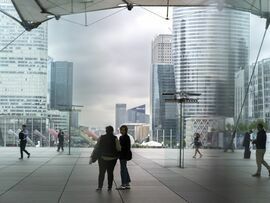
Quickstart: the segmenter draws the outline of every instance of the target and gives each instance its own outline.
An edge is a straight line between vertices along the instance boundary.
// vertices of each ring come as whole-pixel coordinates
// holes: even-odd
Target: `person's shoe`
[[[256,173],[251,176],[255,177],[259,177],[262,176],[258,173]]]
[[[195,154],[193,157],[194,158],[196,158]]]
[[[200,157],[201,159],[203,155],[201,153]]]
[[[101,191],[103,189],[101,188],[97,188],[96,191]]]
[[[30,152],[27,157],[28,158],[30,158]]]
[[[106,190],[110,192],[112,189],[111,187],[110,187]]]
[[[21,158],[17,158],[21,160],[24,158],[20,157]]]
[[[59,152],[59,150],[56,151]]]
[[[270,177],[270,170],[268,170],[269,174]]]
[[[125,187],[127,188],[125,189],[130,189],[131,188],[129,184],[128,183]]]
[[[121,186],[116,188],[116,190],[126,190],[128,188],[125,186],[121,185]]]

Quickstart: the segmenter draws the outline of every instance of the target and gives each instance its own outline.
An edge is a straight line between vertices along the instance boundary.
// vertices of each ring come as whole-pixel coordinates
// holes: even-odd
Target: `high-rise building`
[[[126,122],[126,104],[116,104],[115,109],[115,132],[118,132],[119,127],[124,123]]]
[[[0,52],[0,115],[19,116],[46,116],[46,112],[47,108],[46,104],[47,98],[47,25],[46,23],[30,32],[26,32],[11,44],[7,46],[7,48]],[[0,48],[4,47],[21,33],[23,29],[17,22],[2,14],[0,20]],[[17,16],[16,12],[12,4],[8,1],[0,1],[0,8],[12,15]]]
[[[172,55],[172,35],[168,34],[161,34],[157,36],[152,43],[152,64],[173,64]]]
[[[234,117],[236,121],[238,117],[241,110],[245,95],[248,83],[249,77],[249,69],[248,67],[244,67],[235,73],[235,100],[234,104],[235,108],[234,109]],[[249,100],[250,100],[249,97],[247,97],[241,113],[240,118],[241,122],[247,123],[245,122],[249,121],[247,120],[249,112],[248,108]]]
[[[13,135],[8,134],[9,128],[15,132],[21,125],[26,123],[30,133],[36,129],[40,132],[45,132],[46,127],[47,105],[47,39],[47,23],[45,23],[30,32],[23,33],[24,29],[15,21],[1,13],[0,22],[0,47],[2,48],[7,47],[0,52],[0,137],[3,136],[4,144],[5,146],[15,144]],[[18,17],[16,12],[12,4],[9,0],[0,0],[0,9],[16,17]],[[19,37],[12,44],[8,44],[17,37]]]
[[[146,122],[145,105],[142,105],[135,107],[127,110],[127,122],[132,123],[146,123]]]
[[[158,35],[154,40],[152,44],[152,60],[151,83],[151,122],[152,138],[158,141],[158,136],[162,136],[164,135],[166,140],[169,140],[173,135],[175,144],[177,133],[177,105],[174,103],[169,103],[165,102],[166,96],[162,93],[169,92],[174,93],[176,90],[175,85],[174,68],[172,64],[172,56],[171,52],[172,44],[172,35]]]
[[[200,93],[199,103],[193,104],[185,104],[184,118],[192,119],[199,126],[200,122],[203,126],[196,131],[204,135],[211,129],[205,127],[209,121],[214,120],[218,117],[234,117],[234,74],[239,68],[248,65],[249,53],[250,23],[250,14],[243,12],[224,8],[220,11],[215,5],[208,7],[198,7],[174,8],[173,15],[173,56],[175,72],[176,88],[177,91],[184,91]],[[219,128],[213,126],[210,128]]]
[[[251,83],[246,101],[244,105],[242,113],[240,118],[240,122],[246,123],[248,122],[252,122],[258,119],[263,119],[270,127],[270,67],[270,59],[265,59],[258,62],[255,68],[254,74]],[[248,66],[244,69],[240,70],[236,73],[235,82],[236,83],[235,88],[236,89],[235,94],[235,99],[236,97],[235,103],[236,109],[235,114],[235,118],[237,118],[240,112],[240,110],[247,87],[254,65],[253,63],[251,66]]]
[[[62,61],[54,61],[56,62],[52,62],[51,68],[51,72],[50,99],[50,109],[67,110],[71,109],[72,107],[73,91],[73,64],[72,62]]]

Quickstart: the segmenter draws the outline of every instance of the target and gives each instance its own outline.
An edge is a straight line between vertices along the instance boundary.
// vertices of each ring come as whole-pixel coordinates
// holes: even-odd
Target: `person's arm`
[[[90,164],[94,163],[93,162],[93,159],[97,159],[93,157],[97,156],[97,151],[99,147],[100,143],[100,138],[98,138],[96,145],[95,145],[93,150],[90,156],[89,163]]]
[[[116,146],[117,151],[120,152],[121,150],[121,146],[119,141],[117,137],[115,140]]]
[[[127,149],[130,150],[131,146],[131,144],[130,137],[128,135],[127,144]]]

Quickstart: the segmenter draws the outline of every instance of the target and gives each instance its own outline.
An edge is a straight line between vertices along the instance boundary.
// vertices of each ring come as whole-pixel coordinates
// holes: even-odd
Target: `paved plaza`
[[[202,150],[204,155],[201,159],[192,159],[193,150],[189,149],[185,150],[185,169],[178,168],[178,150],[174,149],[133,149],[134,159],[128,163],[128,166],[132,181],[130,190],[120,191],[114,190],[120,183],[119,162],[115,169],[115,186],[111,192],[106,191],[107,182],[106,178],[102,192],[96,192],[98,171],[98,167],[97,163],[90,165],[88,164],[91,148],[80,149],[80,148],[71,149],[71,155],[66,154],[67,149],[62,153],[57,153],[55,148],[27,148],[31,154],[30,159],[18,160],[19,154],[19,148],[13,147],[4,148],[0,147],[0,202],[3,203],[39,203],[70,202],[81,203],[85,202],[100,203],[106,202],[111,203],[171,203],[192,202],[201,203],[244,202],[242,203],[252,202],[256,203],[263,202],[267,203],[270,202],[270,179],[265,168],[263,168],[262,177],[258,178],[250,177],[256,170],[254,151],[252,153],[250,161],[243,159],[243,151],[240,150],[233,153],[225,153],[220,150]],[[266,152],[266,161],[270,162],[270,152]]]

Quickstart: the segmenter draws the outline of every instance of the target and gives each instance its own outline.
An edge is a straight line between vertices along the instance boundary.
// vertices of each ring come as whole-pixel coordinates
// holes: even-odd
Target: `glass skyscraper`
[[[248,122],[250,123],[258,119],[264,120],[270,127],[270,58],[264,59],[258,62],[253,76],[249,90],[248,96],[245,103],[240,119],[240,122],[246,123]],[[254,65],[253,64],[244,68],[236,73],[235,84],[236,82],[235,89],[235,107],[236,109],[235,114],[235,118],[238,117],[245,93]]]
[[[173,58],[175,71],[176,91],[184,91],[200,93],[199,103],[193,104],[185,104],[185,108],[184,115],[186,119],[197,119],[197,126],[202,121],[203,126],[200,133],[205,134],[211,129],[205,127],[210,120],[222,117],[234,117],[234,74],[239,68],[247,65],[249,58],[250,19],[250,14],[244,12],[228,9],[218,10],[216,6],[208,7],[200,7],[174,8],[173,17]],[[215,128],[213,125],[208,127]]]
[[[125,124],[127,115],[126,111],[126,104],[116,104],[115,109],[115,132],[118,132],[119,130],[119,128],[124,122]]]
[[[141,105],[136,107],[135,107],[127,110],[127,122],[132,123],[146,123],[145,105]]]
[[[165,100],[166,96],[163,95],[163,93],[168,92],[174,93],[176,90],[175,86],[174,67],[172,64],[172,56],[171,52],[172,48],[172,35],[158,35],[154,40],[152,44],[152,56],[151,79],[151,120],[152,138],[155,140],[160,140],[159,137],[164,137],[164,143],[169,145],[169,139],[172,146],[172,138],[174,141],[174,145],[176,140],[177,134],[177,124],[178,122],[177,107],[176,103],[167,103]]]
[[[45,23],[37,29],[25,33],[0,53],[0,115],[19,116],[46,116],[47,86],[47,24]],[[1,14],[0,23],[0,48],[5,46],[19,35],[24,29],[16,22],[5,15]],[[0,8],[12,15],[17,16],[16,12],[12,4],[7,1],[0,1]]]
[[[51,70],[50,99],[50,109],[64,110],[68,110],[72,108],[73,90],[73,64],[72,62],[60,61],[55,61],[57,62],[52,62],[51,66]]]
[[[28,128],[32,133],[35,128],[40,132],[45,132],[47,111],[47,38],[47,24],[45,23],[32,31],[23,33],[19,38],[9,45],[8,44],[22,33],[25,30],[15,21],[1,13],[0,14],[0,49],[4,48],[7,44],[7,47],[0,52],[0,145],[16,145],[16,140],[13,135],[7,133],[11,129],[14,133],[24,123],[28,124]],[[9,0],[0,0],[0,9],[18,18],[16,11]]]

